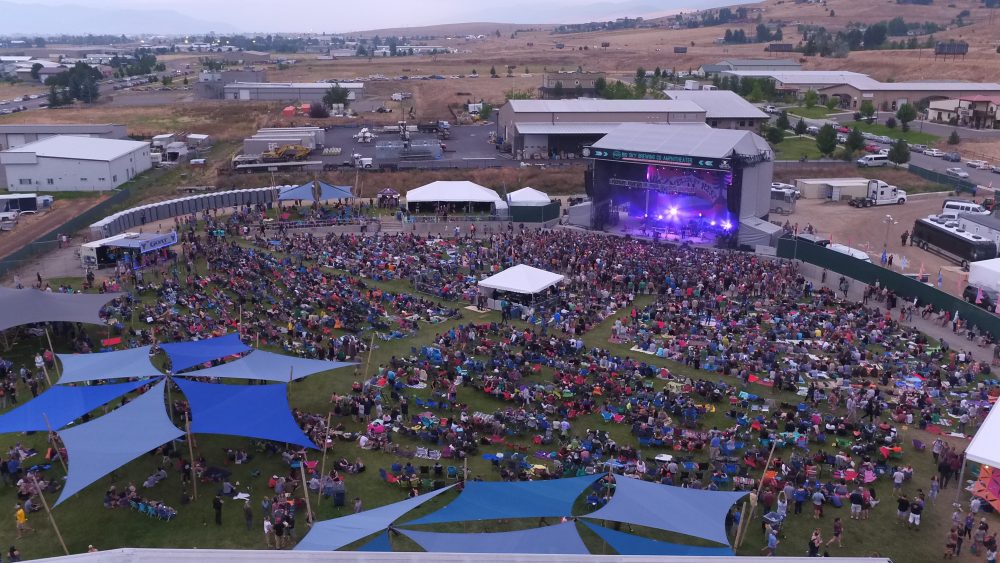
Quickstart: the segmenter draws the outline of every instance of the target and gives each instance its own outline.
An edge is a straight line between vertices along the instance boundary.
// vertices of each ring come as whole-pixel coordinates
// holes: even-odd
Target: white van
[[[991,213],[980,205],[970,201],[962,200],[955,200],[951,199],[944,202],[941,215],[955,215],[956,219],[958,214],[962,213],[966,213],[984,215],[988,215]]]
[[[816,126],[810,126],[806,128],[806,133],[810,135],[817,135],[819,132],[820,128]]]
[[[863,261],[871,263],[871,258],[867,253],[859,249],[836,243],[832,243],[827,246],[828,249],[844,254]]]
[[[856,162],[859,167],[876,167],[887,166],[890,162],[887,155],[879,154],[871,154],[860,157]]]

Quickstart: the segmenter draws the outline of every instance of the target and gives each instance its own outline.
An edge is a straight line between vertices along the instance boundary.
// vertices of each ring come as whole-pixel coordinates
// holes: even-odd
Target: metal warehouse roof
[[[705,110],[707,119],[742,118],[768,118],[767,114],[734,92],[725,90],[666,90],[665,94],[672,99],[692,101]]]
[[[680,100],[612,100],[586,99],[573,99],[571,100],[509,100],[511,107],[516,113],[647,113],[692,112],[700,113],[704,111],[700,106],[691,102]]]
[[[831,85],[848,84],[879,84],[879,82],[864,74],[848,71],[779,71],[759,70],[737,71],[727,71],[727,74],[742,77],[767,77],[784,84],[827,84]]]
[[[710,128],[707,124],[677,124],[671,125],[630,123],[621,125],[613,131],[592,145],[592,148],[646,152],[664,154],[724,158],[728,157],[735,151],[745,154],[751,154],[762,151],[770,151],[769,145],[761,138],[752,132],[746,131]]]
[[[738,67],[767,66],[771,67],[778,66],[784,66],[800,68],[801,64],[797,61],[792,59],[725,59],[718,64],[723,65],[727,65],[733,67]]]
[[[538,123],[517,123],[516,128],[519,133],[525,135],[537,134],[542,135],[562,134],[566,135],[577,134],[581,135],[594,134],[606,134],[612,131],[618,127],[621,123],[562,123],[558,124]]]
[[[2,152],[7,153],[33,153],[40,157],[59,158],[83,160],[105,160],[110,161],[143,147],[148,147],[150,143],[139,141],[109,139],[63,135],[57,135]]]

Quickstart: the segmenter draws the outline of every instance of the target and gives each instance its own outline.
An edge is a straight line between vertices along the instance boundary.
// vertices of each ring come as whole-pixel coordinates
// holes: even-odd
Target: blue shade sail
[[[356,364],[345,362],[338,362],[300,358],[259,350],[254,350],[248,354],[235,360],[211,367],[192,371],[181,374],[186,377],[234,378],[239,379],[266,380],[281,382],[287,382],[304,378],[314,374]]]
[[[56,354],[62,366],[62,375],[57,383],[62,384],[101,380],[152,377],[164,375],[151,363],[149,354],[150,346],[135,348],[118,351],[83,354]]]
[[[292,415],[288,404],[286,384],[262,385],[231,385],[204,383],[177,378],[176,382],[189,402],[192,414],[191,433],[219,434],[263,439],[290,443],[313,448],[317,447],[305,436]]]
[[[223,336],[196,341],[168,343],[159,345],[167,354],[171,361],[173,374],[206,362],[237,354],[241,354],[251,350],[249,346],[242,343],[238,333],[233,333]]]
[[[83,424],[60,431],[59,435],[67,449],[69,470],[63,491],[54,505],[59,504],[110,472],[165,443],[182,436],[183,432],[175,427],[168,418],[164,403],[165,381],[160,381],[147,392],[108,414]]]
[[[55,386],[43,392],[32,400],[0,416],[0,433],[35,431],[47,431],[50,427],[54,430],[59,429],[87,413],[141,386],[149,383],[149,380],[117,384],[69,387],[71,386]]]
[[[475,520],[539,517],[554,517],[571,516],[574,502],[587,488],[604,474],[599,474],[571,478],[534,481],[500,482],[467,482],[463,491],[454,501],[434,512],[404,525],[412,525]]]
[[[316,523],[294,549],[305,551],[334,551],[388,527],[395,521],[421,504],[451,489],[453,485],[395,503],[337,518]]]
[[[299,186],[282,188],[279,194],[278,201],[284,201],[302,200],[307,201],[324,201],[338,199],[346,199],[353,198],[352,190],[352,186],[335,186],[317,181],[320,189],[320,196],[317,200],[313,181]]]
[[[518,531],[495,533],[442,533],[401,530],[399,531],[414,541],[428,552],[461,553],[494,553],[583,555],[590,554],[578,533],[574,520],[556,525]]]
[[[80,293],[68,294],[42,291],[35,289],[14,289],[0,286],[0,309],[3,313],[0,317],[0,330],[6,330],[16,326],[41,322],[77,322],[95,324],[106,324],[99,314],[101,309],[109,302],[123,295],[119,293],[89,294]]]
[[[650,539],[596,525],[589,522],[582,522],[605,541],[621,555],[654,555],[677,556],[700,556],[731,557],[735,554],[729,547],[704,547],[672,543]]]
[[[360,547],[357,551],[366,552],[393,552],[388,532],[384,532],[379,534],[374,538]]]
[[[616,487],[613,496],[607,504],[596,511],[586,515],[587,518],[627,523],[680,533],[728,545],[729,541],[724,526],[726,512],[747,492],[723,492],[684,488],[659,484],[621,476],[615,476]]]

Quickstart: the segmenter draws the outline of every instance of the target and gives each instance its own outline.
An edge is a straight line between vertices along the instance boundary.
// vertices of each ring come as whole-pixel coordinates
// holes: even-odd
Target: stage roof
[[[523,294],[537,294],[561,282],[565,276],[536,268],[527,265],[521,264],[502,271],[479,282],[480,287]]]
[[[705,124],[694,124],[678,125],[627,123],[622,125],[592,145],[591,149],[601,149],[716,158],[728,158],[735,152],[742,154],[757,154],[763,151],[770,151],[770,147],[764,139],[749,131],[718,129],[712,128]]]
[[[34,289],[14,289],[0,286],[0,311],[4,311],[0,318],[0,330],[5,330],[16,326],[41,322],[77,322],[95,324],[105,324],[99,315],[101,308],[109,302],[121,296],[121,293],[87,294],[67,294],[52,292],[45,292]]]

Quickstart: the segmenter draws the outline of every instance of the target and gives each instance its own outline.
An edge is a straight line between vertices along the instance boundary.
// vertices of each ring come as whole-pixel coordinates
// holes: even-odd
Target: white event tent
[[[502,271],[479,282],[480,288],[530,295],[538,294],[564,280],[566,276],[521,264]]]
[[[433,203],[489,203],[494,204],[503,203],[502,199],[495,191],[469,181],[436,181],[426,185],[406,192],[406,204]]]
[[[510,205],[521,206],[543,206],[548,205],[551,201],[550,197],[545,193],[530,187],[526,187],[510,193],[508,199]]]

